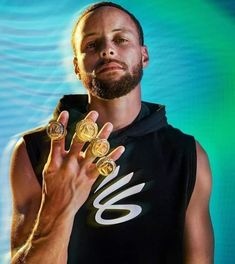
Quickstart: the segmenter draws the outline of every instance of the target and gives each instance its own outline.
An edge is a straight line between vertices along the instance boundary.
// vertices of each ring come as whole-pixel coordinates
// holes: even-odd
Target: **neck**
[[[141,108],[141,98],[140,87],[136,87],[136,88],[126,95],[112,100],[106,100],[95,97],[89,94],[89,111],[94,110],[98,112],[99,116],[97,122],[101,127],[107,122],[111,122],[113,125],[113,131],[115,131],[125,127],[132,123],[138,115]]]

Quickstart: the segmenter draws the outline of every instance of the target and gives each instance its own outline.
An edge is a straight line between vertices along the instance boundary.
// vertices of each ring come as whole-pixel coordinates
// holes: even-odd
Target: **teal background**
[[[145,71],[142,83],[143,99],[148,101],[161,103],[166,105],[168,121],[185,132],[194,135],[206,150],[210,160],[213,176],[213,189],[210,206],[215,236],[215,264],[233,264],[235,259],[235,211],[234,207],[235,201],[235,175],[234,168],[235,126],[234,122],[235,106],[235,1],[205,0],[195,0],[169,1],[165,0],[135,1],[124,1],[115,1],[122,5],[135,14],[142,24],[145,32],[145,43],[149,47],[150,59],[150,64]],[[58,99],[63,94],[85,92],[73,73],[70,37],[72,26],[79,9],[92,2],[67,0],[57,1],[33,1],[0,0],[0,153],[0,263],[9,263],[9,240],[11,201],[8,173],[10,157],[13,146],[22,132],[47,122]]]

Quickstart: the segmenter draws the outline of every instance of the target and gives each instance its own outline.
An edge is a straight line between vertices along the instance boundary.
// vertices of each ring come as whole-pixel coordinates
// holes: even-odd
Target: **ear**
[[[77,57],[74,57],[73,61],[75,74],[76,74],[79,80],[81,79],[80,72],[78,65],[78,62]]]
[[[149,59],[148,51],[147,46],[145,46],[145,45],[141,47],[142,58],[142,62],[144,68],[145,67],[148,65]]]

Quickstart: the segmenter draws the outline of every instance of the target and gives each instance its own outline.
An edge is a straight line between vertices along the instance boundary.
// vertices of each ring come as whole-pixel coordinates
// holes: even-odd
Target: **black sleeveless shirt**
[[[134,263],[149,264],[183,264],[183,238],[185,215],[188,204],[194,187],[196,174],[196,150],[194,138],[167,124],[164,106],[142,102],[142,109],[134,122],[126,128],[111,134],[109,140],[112,148],[122,144],[127,149],[117,162],[117,170],[107,177],[99,176],[92,188],[88,199],[78,212],[75,217],[68,250],[68,264],[94,264],[130,264]],[[25,133],[24,138],[29,156],[39,183],[42,184],[42,171],[49,152],[50,142],[44,127]],[[66,144],[68,149],[77,122],[86,115],[87,96],[75,95],[64,96],[53,114],[55,119],[62,110],[68,110],[70,114]]]

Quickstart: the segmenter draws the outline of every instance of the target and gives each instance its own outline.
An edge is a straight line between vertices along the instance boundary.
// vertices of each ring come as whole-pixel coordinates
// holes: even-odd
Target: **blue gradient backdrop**
[[[143,26],[145,33],[145,41],[150,53],[150,65],[145,71],[142,87],[144,100],[161,103],[167,106],[168,120],[175,126],[190,134],[195,136],[207,151],[210,159],[213,175],[213,189],[210,206],[216,242],[215,253],[215,264],[233,264],[235,259],[234,247],[235,243],[235,215],[234,211],[235,197],[234,193],[235,183],[234,161],[235,133],[234,115],[235,93],[235,1],[212,0],[170,1],[165,0],[133,1],[124,1],[115,1],[122,5],[138,16]],[[66,93],[85,93],[84,89],[73,74],[72,59],[72,53],[70,47],[70,34],[76,15],[81,8],[92,2],[67,0],[35,1],[0,0],[0,107],[0,248],[0,263],[9,263],[9,238],[11,207],[11,197],[8,176],[9,162],[12,148],[22,132],[45,123],[49,119],[59,97]]]

